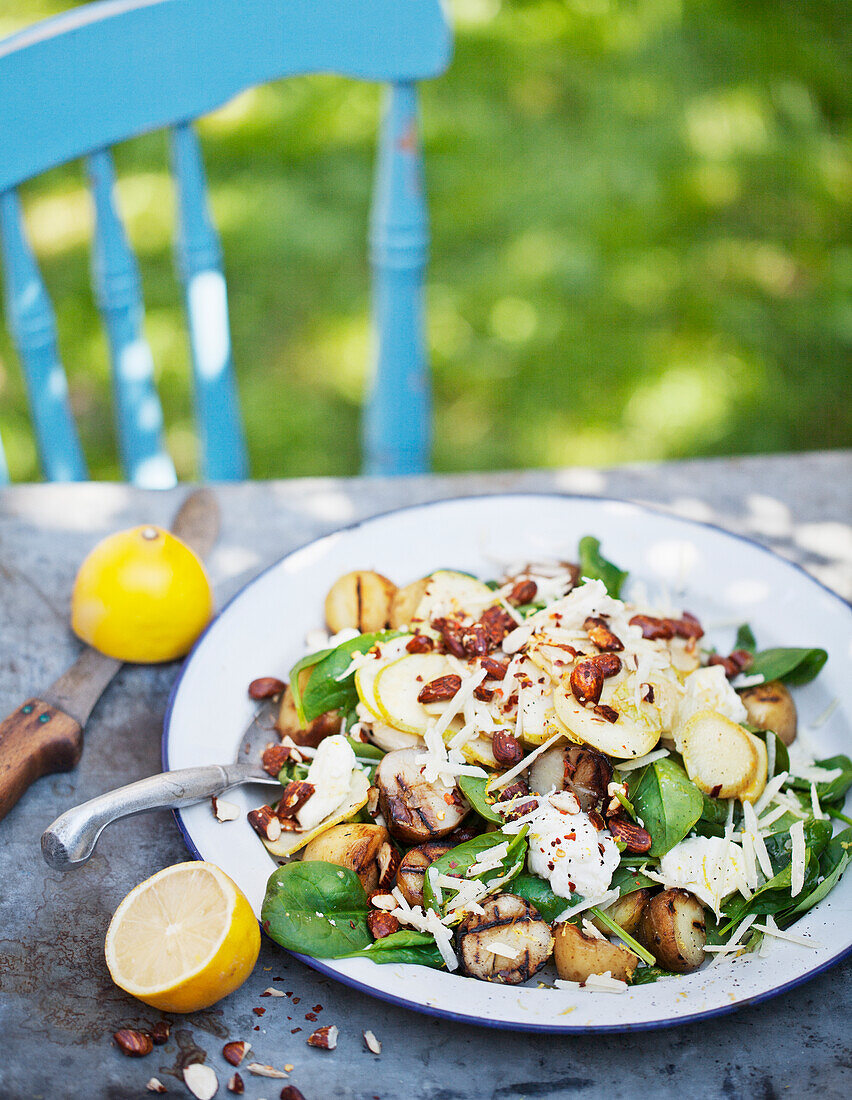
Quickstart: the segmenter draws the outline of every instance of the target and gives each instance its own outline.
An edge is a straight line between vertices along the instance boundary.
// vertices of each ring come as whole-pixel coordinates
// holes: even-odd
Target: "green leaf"
[[[634,774],[635,778],[631,787],[631,799],[637,814],[652,837],[652,845],[648,855],[652,857],[662,856],[683,839],[701,817],[704,807],[704,796],[689,779],[684,770],[670,758],[664,758],[647,765]]]
[[[432,934],[406,929],[402,930],[368,944],[364,948],[335,957],[342,958],[367,957],[378,964],[393,963],[405,963],[418,964],[440,969],[445,964]]]
[[[827,651],[819,648],[782,648],[778,647],[761,651],[756,654],[752,664],[747,670],[747,676],[762,675],[766,682],[780,680],[793,685],[801,685],[809,683],[818,675],[828,658]]]
[[[282,767],[277,776],[279,783],[285,786],[290,782],[296,780],[304,780],[308,775],[309,765],[289,761]]]
[[[819,860],[813,851],[806,846],[804,887],[796,899],[791,897],[792,862],[789,862],[747,900],[739,896],[735,896],[729,900],[722,910],[728,922],[720,929],[720,934],[724,936],[735,925],[752,912],[758,915],[773,914],[781,927],[800,902],[815,888],[820,873]]]
[[[302,658],[292,667],[289,674],[290,686],[295,708],[300,722],[305,726],[308,721],[305,714],[300,683],[300,673],[306,669],[313,667],[335,651],[328,648]]]
[[[623,859],[613,874],[609,889],[618,889],[622,897],[647,887],[656,888],[659,884],[642,873],[636,868],[625,864]]]
[[[548,882],[537,875],[524,871],[512,880],[510,892],[527,901],[536,909],[544,920],[551,924],[571,905],[572,901],[554,893]]]
[[[789,753],[787,747],[778,735],[773,730],[763,730],[747,725],[746,728],[756,736],[763,740],[769,750],[770,744],[770,739],[774,739],[775,749],[775,763],[773,776],[786,771],[789,775],[790,765]]]
[[[369,759],[379,761],[386,755],[385,751],[370,743],[366,743],[352,737],[346,737],[356,755],[363,760]]]
[[[815,762],[816,766],[829,770],[840,769],[842,774],[833,780],[816,784],[817,794],[820,802],[833,802],[843,799],[852,784],[852,760],[847,756],[842,754]],[[792,775],[787,785],[799,790],[810,790],[810,782]]]
[[[755,637],[749,624],[745,623],[738,628],[734,649],[742,649],[754,654],[756,651],[757,646]]]
[[[488,780],[482,777],[460,776],[458,780],[458,784],[464,796],[478,814],[486,820],[503,825],[503,818],[492,808],[492,804],[487,795],[486,788]]]
[[[790,861],[792,852],[792,838],[788,829],[778,829],[770,835],[765,837],[764,841],[773,871],[778,872]],[[817,860],[822,854],[830,841],[833,829],[830,821],[811,819],[804,822],[804,838],[806,847]]]
[[[600,541],[592,536],[585,536],[579,541],[578,553],[581,577],[602,580],[610,596],[616,599],[619,598],[623,584],[628,577],[628,573],[619,569],[616,565],[604,558],[600,551]]]
[[[355,871],[329,863],[317,861],[298,861],[277,869],[269,879],[261,913],[262,927],[272,939],[287,949],[319,958],[331,958],[365,948],[372,940],[366,921],[368,909],[366,895]]]
[[[321,654],[319,661],[312,660],[313,670],[301,695],[301,712],[297,703],[300,721],[309,722],[330,710],[339,709],[346,711],[357,704],[357,693],[354,683],[354,669],[349,675],[339,679],[351,665],[354,653],[366,653],[373,645],[387,641],[400,635],[400,631],[383,631],[369,634],[363,634]],[[291,672],[291,687],[298,665]]]
[[[464,879],[480,853],[508,840],[509,846],[497,869],[473,876],[488,885],[506,884],[522,871],[528,846],[526,839],[527,825],[517,834],[505,834],[499,830],[482,834],[453,848],[431,864],[437,873]],[[424,881],[424,907],[438,908],[428,872]],[[442,887],[444,900],[441,908],[442,914],[446,913],[449,902],[455,894]]]
[[[852,857],[852,828],[847,828],[832,839],[826,847],[819,860],[819,872],[822,879],[809,894],[798,902],[788,915],[796,919],[826,897],[839,881]]]
[[[631,980],[631,985],[642,985],[651,984],[661,978],[676,977],[681,976],[656,966],[645,966],[636,969]]]

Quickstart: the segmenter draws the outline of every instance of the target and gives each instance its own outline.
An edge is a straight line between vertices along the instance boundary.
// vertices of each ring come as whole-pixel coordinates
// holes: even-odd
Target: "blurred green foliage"
[[[849,353],[852,336],[850,21],[845,0],[455,0],[456,51],[450,72],[422,89],[433,243],[428,289],[430,343],[436,398],[435,467],[442,470],[559,465],[845,446],[852,442]],[[375,87],[320,77],[286,81],[245,94],[200,124],[216,217],[225,247],[235,358],[255,477],[355,473],[359,465],[358,422],[370,351],[365,241],[379,96]],[[88,277],[90,210],[79,164],[51,172],[24,188],[29,225],[57,308],[62,351],[93,477],[119,477],[109,417],[108,362]],[[162,135],[150,135],[117,150],[121,204],[142,265],[148,322],[171,447],[183,478],[196,472],[185,328],[171,257],[172,199]],[[0,430],[16,480],[39,476],[19,367],[5,332],[0,335]],[[0,0],[0,34],[72,4],[49,0]]]

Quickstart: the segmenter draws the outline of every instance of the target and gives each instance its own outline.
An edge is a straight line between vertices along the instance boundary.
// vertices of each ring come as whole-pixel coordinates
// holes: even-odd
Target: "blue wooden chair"
[[[209,216],[202,159],[192,120],[218,107],[244,89],[289,75],[324,71],[390,84],[381,128],[370,240],[377,356],[363,427],[366,470],[383,474],[420,472],[428,463],[430,398],[422,325],[422,283],[427,251],[427,221],[422,189],[415,81],[439,75],[448,62],[452,40],[438,0],[102,0],[37,24],[0,43],[0,230],[8,321],[24,371],[41,462],[48,480],[85,480],[86,466],[71,413],[51,303],[26,236],[17,186],[55,165],[85,156],[94,205],[93,282],[109,340],[119,445],[126,477],[139,486],[160,487],[175,483],[174,467],[163,445],[162,412],[153,379],[152,356],[144,335],[139,271],[114,200],[111,146],[145,132],[168,127],[178,212],[177,253],[191,342],[195,404],[204,478],[218,481],[246,476],[247,464],[231,361],[226,292],[218,237]],[[7,475],[0,445],[0,482]]]

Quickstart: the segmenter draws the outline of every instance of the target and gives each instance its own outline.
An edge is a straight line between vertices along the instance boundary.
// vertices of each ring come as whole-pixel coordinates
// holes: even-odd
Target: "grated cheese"
[[[741,675],[731,682],[734,689],[738,691],[762,684],[766,681],[762,673],[752,675]]]
[[[800,764],[798,765],[791,765],[791,773],[797,777],[809,782],[820,782],[829,783],[842,776],[842,768],[827,769],[816,765],[810,765]]]
[[[765,831],[788,811],[782,805],[776,807],[763,816],[758,819],[758,824],[761,831]]]
[[[663,758],[670,756],[669,749],[662,748],[656,749],[641,757],[621,763],[617,764],[618,772],[623,773],[632,771]]]
[[[761,796],[754,805],[755,811],[758,815],[772,803],[789,777],[789,773],[785,771],[780,773],[768,782]]]
[[[716,952],[715,956],[710,963],[711,967],[715,965],[736,951],[742,951],[744,946],[740,941],[756,919],[756,914],[749,914],[740,924],[732,937],[727,944],[715,946],[705,946],[705,951]]]
[[[767,777],[774,775],[776,762],[777,746],[777,739],[775,735],[771,737],[767,736],[766,742],[767,754]]]
[[[768,881],[773,877],[773,872],[767,849],[760,831],[760,826],[753,806],[749,801],[743,802],[744,826],[750,835],[754,847],[754,851],[761,870]]]
[[[593,922],[586,918],[583,918],[582,923],[582,930],[587,935],[607,943],[606,938],[594,924]]]
[[[778,929],[777,925],[773,918],[770,914],[766,919],[766,924],[760,925],[755,923],[754,928],[769,936],[801,946],[813,949],[819,949],[821,945],[809,939]]]
[[[789,828],[792,843],[791,888],[791,897],[795,897],[803,890],[806,862],[806,851],[804,833],[804,821],[798,820]]]
[[[816,785],[812,782],[810,785],[811,805],[814,817],[818,820],[825,820],[828,816],[821,810]]]
[[[588,898],[568,907],[557,917],[553,923],[558,923],[571,916],[575,916],[585,911],[594,906],[604,908],[620,898],[620,891],[617,889],[612,889],[597,897]],[[650,873],[648,877],[653,877]]]
[[[601,974],[593,974],[588,976],[583,984],[586,989],[595,992],[622,993],[626,992],[628,988],[627,982],[612,977],[611,971],[606,971]]]

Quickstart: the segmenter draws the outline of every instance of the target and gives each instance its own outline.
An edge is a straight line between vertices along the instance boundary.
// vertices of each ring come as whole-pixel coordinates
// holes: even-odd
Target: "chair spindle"
[[[370,239],[371,264],[373,269],[373,308],[377,345],[376,365],[364,418],[365,467],[368,474],[420,474],[428,469],[430,444],[431,396],[423,330],[423,280],[428,248],[428,219],[423,190],[416,87],[412,82],[391,84],[381,126]]]
[[[54,312],[25,231],[19,198],[14,188],[0,193],[0,224],[4,264],[8,322],[20,357],[25,377],[40,460],[45,476],[52,481],[74,481],[87,479],[87,471],[69,402],[67,379],[59,357]]]
[[[197,136],[189,124],[182,124],[171,129],[172,166],[177,188],[178,210],[177,258],[184,289],[191,345],[203,475],[208,480],[234,480],[247,476],[247,460],[231,358],[226,284],[222,268],[221,246],[208,210],[204,169]]]
[[[129,481],[142,488],[167,488],[176,484],[175,468],[163,444],[163,413],[154,382],[152,353],[143,333],[144,310],[138,264],[130,247],[116,206],[114,167],[110,151],[102,150],[88,156],[87,163],[95,209],[95,229],[93,245],[93,282],[109,340],[119,442],[123,466]]]

